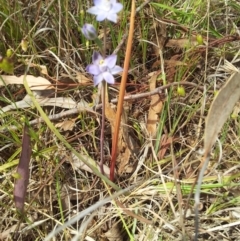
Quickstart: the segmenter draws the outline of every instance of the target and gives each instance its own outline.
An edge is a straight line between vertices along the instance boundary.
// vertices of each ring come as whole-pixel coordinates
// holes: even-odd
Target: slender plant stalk
[[[117,147],[119,132],[121,117],[123,107],[123,103],[125,92],[127,78],[129,65],[132,47],[132,42],[134,29],[135,9],[135,0],[132,0],[131,13],[130,25],[128,41],[127,43],[126,56],[124,63],[123,73],[121,81],[119,97],[119,101],[118,101],[116,117],[115,131],[113,136],[112,145],[112,155],[110,171],[110,180],[114,181],[114,172],[116,160],[117,151]]]
[[[102,112],[101,129],[100,146],[101,157],[100,162],[100,169],[102,174],[104,175],[104,170],[103,166],[104,162],[104,141],[105,125],[105,104],[106,104],[105,100],[106,90],[105,92],[106,86],[106,82],[104,81],[102,81]]]
[[[107,84],[105,80],[103,80],[102,83],[102,112],[101,129],[100,146],[100,166],[101,173],[104,175],[104,167],[103,169],[104,161],[104,142],[105,124],[105,112],[106,100],[105,102]],[[104,35],[103,46],[102,53],[104,59],[106,55],[106,21],[106,19],[104,22]]]

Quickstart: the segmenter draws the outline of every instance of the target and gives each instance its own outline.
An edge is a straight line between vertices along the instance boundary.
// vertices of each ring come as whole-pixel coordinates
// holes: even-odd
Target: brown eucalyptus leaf
[[[14,187],[14,200],[16,208],[18,211],[23,212],[24,207],[24,203],[26,195],[28,183],[29,183],[29,164],[31,156],[32,149],[31,148],[31,142],[29,134],[29,129],[27,125],[25,125],[23,134],[22,143],[22,150],[21,155],[17,169],[18,178],[16,179]]]
[[[75,121],[78,119],[76,118],[74,119],[65,120],[62,122],[60,122],[55,125],[56,128],[59,128],[64,131],[73,130],[73,129],[75,125]]]
[[[157,125],[159,117],[159,113],[161,112],[163,105],[163,103],[161,97],[157,94],[151,96],[151,101],[148,113],[147,126],[148,133],[151,135],[155,135],[157,130]],[[156,87],[156,83],[158,75],[157,72],[153,72],[148,75],[151,77],[149,81],[149,87],[150,91],[154,90]]]
[[[240,97],[240,72],[236,72],[230,77],[214,99],[209,110],[208,115],[206,119],[204,139],[204,147],[205,153],[209,153],[213,145],[216,141],[218,135],[222,127],[226,121]]]

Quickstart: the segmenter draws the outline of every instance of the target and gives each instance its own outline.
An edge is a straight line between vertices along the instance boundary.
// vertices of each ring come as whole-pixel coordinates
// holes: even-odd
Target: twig
[[[204,87],[203,87],[191,82],[187,82],[183,81],[185,82],[174,82],[157,88],[152,91],[133,95],[128,95],[124,97],[125,102],[126,101],[144,98],[149,97],[156,94],[162,94],[162,91],[166,89],[170,88],[173,86],[183,85],[190,86],[194,87],[200,90],[204,90]],[[54,121],[58,120],[65,117],[77,114],[83,111],[83,110],[82,108],[74,108],[57,114],[51,115],[48,116],[49,120]],[[41,118],[36,119],[28,122],[31,125],[39,124],[45,121]],[[20,127],[14,126],[8,126],[8,127],[1,129],[0,132],[5,132],[9,130],[16,130]],[[98,114],[97,112],[93,111],[93,109],[87,106],[84,110],[93,113],[94,114]],[[118,98],[115,98],[110,101],[114,104],[118,102]],[[98,104],[95,108],[96,108],[96,110],[102,108],[102,104]]]

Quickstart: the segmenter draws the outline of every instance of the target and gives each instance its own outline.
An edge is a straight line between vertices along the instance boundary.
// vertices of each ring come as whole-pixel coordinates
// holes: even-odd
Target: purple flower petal
[[[117,1],[115,0],[94,0],[94,4],[95,6],[88,9],[87,12],[97,16],[97,18],[96,16],[97,21],[102,21],[105,19],[107,19],[115,23],[117,22],[117,13],[122,10],[123,6],[121,3],[117,3]]]
[[[99,68],[101,72],[102,73],[108,71],[108,66],[105,65],[105,64],[101,64],[100,63]]]
[[[97,7],[102,10],[104,11],[108,11],[111,10],[112,6],[112,5],[111,1],[105,0],[101,0],[97,1],[96,7]]]
[[[106,18],[110,21],[116,23],[117,23],[117,14],[113,13],[112,14],[108,14]]]
[[[103,59],[102,55],[98,52],[94,51],[93,53],[92,60],[93,64],[99,65],[99,62]]]
[[[108,18],[108,12],[102,11],[101,12],[99,11],[97,16],[96,19],[96,20],[100,22],[107,18]]]
[[[94,1],[94,5],[99,6],[97,5],[101,5],[104,0],[94,0],[93,3]]]
[[[119,67],[121,66],[115,65],[117,66],[113,66],[115,67],[111,69],[111,74],[114,75],[119,73],[123,71],[123,68]]]
[[[95,75],[93,79],[94,83],[94,86],[98,85],[102,80],[103,82],[103,78],[104,79],[102,74],[98,74],[100,75]]]
[[[110,84],[114,84],[115,82],[113,75],[108,72],[105,72],[102,74],[105,81]]]
[[[87,66],[86,69],[87,72],[93,75],[98,75],[102,72],[99,67],[100,66],[93,64],[91,64]]]
[[[89,13],[94,15],[98,15],[99,11],[99,8],[98,8],[95,6],[90,8],[86,11]]]
[[[108,83],[110,84],[114,84],[115,82],[113,75],[123,71],[123,70],[120,66],[116,65],[117,57],[117,55],[111,55],[107,57],[104,60],[101,54],[95,51],[93,54],[92,58],[93,64],[89,64],[86,68],[86,71],[91,74],[93,75],[94,86],[98,85],[98,84],[104,80]]]
[[[117,57],[117,55],[113,55],[115,54],[111,55],[105,58],[107,59],[104,60],[105,64],[106,65],[111,69],[112,68],[116,65]]]
[[[112,12],[117,13],[121,11],[123,7],[124,6],[120,3],[114,3],[114,7],[109,11]]]

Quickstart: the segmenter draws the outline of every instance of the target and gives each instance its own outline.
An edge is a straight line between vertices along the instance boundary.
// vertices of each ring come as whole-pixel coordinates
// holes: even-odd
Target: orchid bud
[[[88,23],[84,24],[82,28],[81,29],[82,32],[85,37],[89,40],[93,40],[97,38],[97,34],[96,30],[92,24],[86,24]]]

